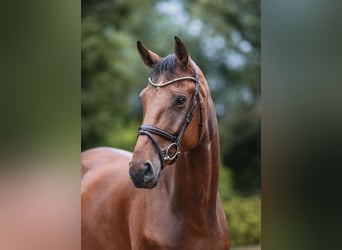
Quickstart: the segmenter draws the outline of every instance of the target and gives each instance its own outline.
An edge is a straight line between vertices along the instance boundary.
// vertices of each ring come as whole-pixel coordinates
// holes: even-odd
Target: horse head
[[[206,117],[206,91],[200,82],[204,80],[204,76],[196,65],[191,59],[185,46],[179,38],[175,37],[174,53],[163,58],[143,46],[139,40],[137,44],[138,51],[143,61],[152,71],[146,87],[141,91],[140,96],[143,108],[143,115],[142,124],[139,130],[136,144],[132,158],[129,164],[129,174],[135,186],[139,188],[152,188],[156,186],[163,168],[176,162],[179,155],[191,150],[197,146],[204,134]]]

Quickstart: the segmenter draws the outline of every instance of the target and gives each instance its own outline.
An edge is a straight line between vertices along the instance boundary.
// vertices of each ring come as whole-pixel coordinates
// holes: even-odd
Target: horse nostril
[[[153,169],[151,163],[147,162],[145,162],[144,165],[143,179],[146,183],[147,182],[153,177]]]

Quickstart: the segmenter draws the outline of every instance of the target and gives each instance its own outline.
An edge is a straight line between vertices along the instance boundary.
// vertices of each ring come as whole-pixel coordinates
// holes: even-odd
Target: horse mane
[[[165,57],[160,59],[153,67],[153,71],[151,73],[151,77],[154,81],[155,79],[153,78],[160,76],[160,74],[164,73],[168,76],[166,77],[172,77],[173,73],[174,74],[176,67],[176,58],[175,54],[169,54],[169,55]]]

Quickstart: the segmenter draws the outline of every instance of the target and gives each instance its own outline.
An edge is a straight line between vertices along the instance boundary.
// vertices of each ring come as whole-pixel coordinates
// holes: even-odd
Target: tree
[[[134,134],[125,138],[117,135],[122,135],[120,132],[137,123],[137,116],[133,110],[130,95],[135,90],[142,71],[135,49],[136,36],[143,34],[143,29],[144,25],[149,26],[149,19],[145,17],[146,10],[153,6],[153,1],[139,1],[139,9],[133,1],[110,1],[106,0],[98,1],[82,1],[82,85],[82,150],[92,147],[102,145],[113,146],[131,149],[134,139]]]

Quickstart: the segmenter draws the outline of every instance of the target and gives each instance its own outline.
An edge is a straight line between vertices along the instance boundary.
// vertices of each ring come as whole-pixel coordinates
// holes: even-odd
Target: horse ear
[[[144,47],[142,43],[139,41],[137,41],[137,48],[140,55],[143,61],[148,67],[152,68],[155,64],[156,63],[160,60],[160,56]]]
[[[181,63],[184,67],[188,67],[189,57],[186,47],[182,41],[176,36],[174,37],[175,39],[174,52],[176,56],[176,57]]]

